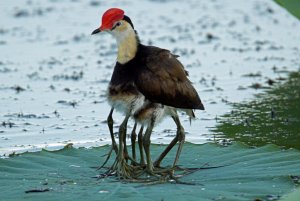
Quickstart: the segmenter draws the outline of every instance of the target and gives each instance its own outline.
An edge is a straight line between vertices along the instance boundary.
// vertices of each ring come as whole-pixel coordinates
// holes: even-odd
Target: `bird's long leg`
[[[117,167],[117,173],[120,179],[121,178],[131,178],[130,173],[129,171],[128,173],[128,165],[125,160],[124,151],[124,135],[126,135],[127,127],[128,120],[130,116],[130,114],[127,114],[125,118],[119,128],[119,148],[117,158],[118,162]]]
[[[114,109],[113,107],[112,107],[109,114],[107,118],[107,123],[109,128],[112,144],[112,146],[109,152],[106,154],[107,156],[105,160],[102,165],[97,168],[97,170],[98,170],[104,167],[110,158],[111,155],[113,151],[114,150],[116,154],[118,153],[118,149],[116,143],[113,131],[113,120],[112,116]]]
[[[144,149],[143,146],[143,128],[144,128],[142,125],[138,134],[138,142],[140,154],[140,164],[141,166],[145,165],[144,153],[143,150]]]
[[[114,135],[113,128],[113,120],[112,116],[114,109],[114,107],[112,107],[110,111],[109,116],[107,118],[107,122],[109,129],[112,142],[112,147],[115,151],[116,155],[118,152],[118,150]]]
[[[135,144],[137,135],[136,132],[137,123],[135,122],[134,126],[131,133],[131,139],[132,153],[132,157],[135,161],[136,159],[136,155]],[[131,164],[134,165],[134,164],[133,160]]]
[[[151,121],[147,128],[143,138],[143,145],[145,152],[146,156],[147,166],[146,165],[148,173],[154,175],[153,170],[153,164],[151,159],[150,150],[150,145],[151,141],[150,139],[151,135],[154,125],[154,120],[151,119]]]
[[[173,163],[173,167],[175,167],[181,153],[183,145],[185,141],[185,136],[184,129],[181,124],[179,118],[177,114],[174,118],[173,116],[173,118],[177,126],[177,134],[176,134],[178,137],[179,144],[178,149],[176,153],[175,159]]]
[[[155,168],[156,167],[159,167],[161,162],[170,151],[176,144],[179,140],[180,143],[176,154],[175,160],[173,164],[173,166],[175,166],[179,157],[180,153],[182,149],[182,146],[184,142],[185,138],[184,129],[181,124],[178,116],[177,111],[172,117],[177,126],[177,132],[175,137],[171,142],[161,154],[158,158],[154,163]]]
[[[128,162],[129,156],[127,148],[126,138],[127,136],[127,126],[128,120],[126,123],[126,127],[125,132],[123,136],[123,144],[124,154],[126,162]]]

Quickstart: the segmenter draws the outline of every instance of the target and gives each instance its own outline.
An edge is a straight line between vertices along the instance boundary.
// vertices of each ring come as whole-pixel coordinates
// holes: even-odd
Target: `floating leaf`
[[[296,150],[282,150],[272,144],[258,148],[250,148],[240,143],[235,143],[225,147],[214,144],[197,145],[186,143],[183,150],[179,163],[183,167],[212,167],[223,166],[217,168],[203,169],[181,178],[182,181],[190,183],[195,185],[187,185],[167,183],[158,185],[147,185],[139,183],[131,183],[121,182],[112,177],[98,180],[92,177],[106,170],[96,171],[94,167],[100,165],[105,159],[102,155],[108,152],[110,147],[106,146],[89,149],[76,149],[70,146],[58,151],[49,151],[43,150],[39,152],[22,154],[6,159],[0,159],[0,180],[1,200],[107,200],[111,201],[118,200],[147,200],[151,201],[172,200],[195,200],[199,201],[212,200],[267,200],[271,197],[277,199],[285,194],[290,193],[296,186],[291,176],[300,176],[300,152]],[[152,144],[152,153],[155,157],[166,147]],[[164,165],[172,163],[175,155],[173,151],[164,161]]]

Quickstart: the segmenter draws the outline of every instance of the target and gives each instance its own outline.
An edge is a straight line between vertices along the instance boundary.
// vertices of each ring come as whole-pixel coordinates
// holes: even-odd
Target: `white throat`
[[[117,61],[122,64],[124,64],[126,63],[135,57],[137,50],[138,42],[137,40],[135,31],[129,26],[125,26],[123,30],[113,32],[113,34],[117,41],[118,47],[118,52]]]

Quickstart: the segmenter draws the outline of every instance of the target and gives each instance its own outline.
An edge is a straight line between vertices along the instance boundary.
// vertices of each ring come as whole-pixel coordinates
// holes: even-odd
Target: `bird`
[[[173,165],[174,167],[178,160],[185,138],[184,129],[180,122],[177,110],[183,110],[191,118],[195,117],[193,109],[204,110],[204,106],[196,90],[188,78],[188,74],[184,67],[176,55],[172,54],[169,50],[153,46],[148,46],[142,44],[131,20],[121,8],[111,8],[103,13],[101,25],[92,32],[92,35],[104,32],[110,33],[116,39],[118,48],[117,59],[111,79],[109,83],[107,97],[112,108],[108,118],[108,122],[110,129],[112,126],[112,114],[114,109],[123,112],[125,117],[119,128],[119,139],[116,169],[117,174],[123,177],[130,177],[131,168],[126,162],[124,155],[125,138],[128,120],[132,117],[146,129],[143,139],[143,146],[146,156],[146,168],[149,174],[154,174],[154,167],[159,167],[162,160],[175,145],[179,141],[179,145]],[[153,164],[150,154],[150,138],[153,128],[164,116],[171,116],[177,126],[177,132],[175,137]]]

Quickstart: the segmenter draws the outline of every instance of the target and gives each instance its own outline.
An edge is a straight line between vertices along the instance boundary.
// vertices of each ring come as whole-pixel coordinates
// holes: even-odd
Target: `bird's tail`
[[[195,114],[193,110],[194,109],[181,109],[182,111],[186,113],[189,117],[190,125],[192,121],[194,118],[195,120]]]

